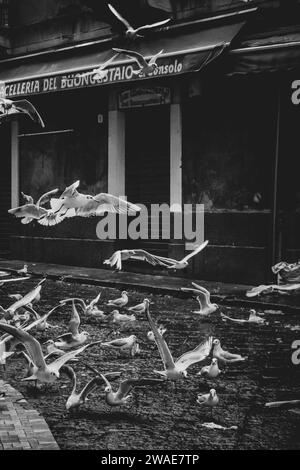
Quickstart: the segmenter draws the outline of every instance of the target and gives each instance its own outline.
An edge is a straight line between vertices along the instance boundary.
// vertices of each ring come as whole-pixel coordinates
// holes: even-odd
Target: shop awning
[[[140,79],[132,72],[137,68],[132,60],[122,60],[118,58],[108,69],[106,77],[102,80],[97,80],[92,76],[81,77],[83,73],[91,71],[112,56],[113,53],[106,43],[106,49],[100,44],[87,46],[78,46],[64,52],[55,52],[50,54],[33,56],[16,60],[7,60],[0,62],[0,80],[5,82],[7,96],[11,97],[56,91],[115,83],[134,81]],[[150,78],[169,76],[198,71],[215,59],[229,46],[244,24],[241,20],[238,22],[180,34],[176,31],[169,31],[163,37],[135,43],[133,48],[147,58],[163,49],[163,53],[157,61],[158,68]]]
[[[229,75],[279,71],[280,70],[291,70],[300,68],[300,33],[294,33],[281,36],[271,36],[267,38],[249,41],[244,46],[230,51],[228,64],[229,70]]]

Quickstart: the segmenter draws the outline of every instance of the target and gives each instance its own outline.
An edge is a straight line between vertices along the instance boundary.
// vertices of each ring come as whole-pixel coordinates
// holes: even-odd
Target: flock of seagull
[[[51,384],[57,382],[64,373],[70,380],[72,389],[65,406],[68,411],[73,410],[84,404],[91,393],[104,387],[105,401],[110,408],[129,404],[132,389],[142,387],[160,387],[167,382],[173,382],[186,379],[188,367],[198,363],[203,366],[197,374],[204,378],[216,379],[221,372],[219,365],[246,361],[247,358],[223,349],[219,339],[208,336],[192,350],[186,352],[175,360],[164,337],[167,330],[162,324],[158,325],[154,320],[150,311],[151,302],[146,298],[139,304],[128,307],[129,299],[127,291],[123,291],[120,297],[107,301],[106,306],[111,309],[110,313],[105,313],[100,307],[101,292],[93,300],[85,302],[82,298],[67,298],[62,300],[47,313],[41,316],[37,311],[37,305],[41,298],[41,291],[46,279],[42,279],[32,290],[25,295],[15,294],[9,297],[15,300],[8,308],[0,307],[0,330],[3,334],[0,338],[0,363],[5,371],[7,362],[14,355],[22,356],[26,362],[26,376],[20,381],[37,384]],[[157,346],[163,368],[153,371],[159,378],[149,375],[122,380],[120,372],[103,373],[85,362],[84,352],[89,348],[105,349],[109,348],[127,356],[132,359],[141,352],[137,335],[89,342],[89,333],[81,329],[81,318],[93,318],[119,328],[114,334],[120,335],[119,329],[125,325],[131,324],[132,328],[144,315],[148,320],[150,328],[146,335],[147,340]],[[42,332],[53,327],[47,322],[50,316],[64,306],[71,306],[71,315],[66,332],[41,344],[32,331]],[[215,304],[211,304],[209,291],[194,283],[193,287],[187,290],[196,295],[200,304],[199,317],[211,315],[219,307]],[[80,362],[93,372],[93,378],[78,392],[77,379],[73,364]],[[210,389],[208,393],[197,395],[197,405],[208,407],[212,410],[220,401],[215,389]],[[110,383],[119,380],[119,386],[114,389]],[[26,265],[20,274],[28,274]],[[100,353],[99,364],[102,369]],[[126,309],[128,313],[121,313]],[[20,279],[26,279],[23,275]]]

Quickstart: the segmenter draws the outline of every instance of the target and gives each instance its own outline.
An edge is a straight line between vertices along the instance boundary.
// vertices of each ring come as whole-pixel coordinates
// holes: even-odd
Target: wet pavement
[[[224,374],[214,380],[203,379],[196,375],[202,365],[195,365],[189,368],[187,379],[176,383],[175,387],[168,383],[152,388],[136,389],[129,404],[123,409],[110,411],[104,401],[104,392],[101,388],[92,394],[89,401],[72,415],[65,410],[65,403],[71,388],[67,378],[63,377],[57,384],[44,386],[40,391],[35,391],[18,380],[25,376],[23,359],[15,357],[7,365],[6,380],[23,394],[30,404],[43,415],[61,449],[156,449],[163,450],[234,449],[300,449],[300,415],[288,410],[263,408],[265,403],[270,401],[300,399],[300,366],[292,363],[292,343],[300,337],[300,317],[297,313],[266,309],[270,313],[263,313],[268,325],[240,325],[222,321],[220,311],[232,317],[249,318],[249,308],[223,306],[206,320],[191,312],[199,307],[194,299],[149,293],[152,316],[167,327],[166,340],[175,358],[195,347],[208,333],[220,339],[224,348],[248,357],[247,362],[223,367]],[[154,376],[153,369],[160,370],[162,366],[156,346],[148,342],[146,335],[149,328],[145,315],[138,315],[138,321],[121,329],[120,336],[137,335],[142,352],[134,358],[122,356],[115,351],[94,347],[84,353],[84,360],[102,372],[122,371],[122,378],[146,376]],[[108,299],[119,297],[119,289],[47,280],[39,306],[39,313],[45,313],[60,300],[70,296],[82,297],[87,300],[92,299],[102,290],[100,305],[106,313],[112,310],[105,305]],[[113,324],[82,316],[82,328],[90,332],[90,340],[109,339],[116,337]],[[54,327],[45,333],[37,333],[36,337],[42,342],[66,332],[71,307],[65,307],[54,314],[50,322]],[[200,408],[196,401],[198,393],[207,392],[212,386],[216,389],[221,401],[211,414],[210,410]],[[11,303],[6,294],[19,292],[23,294],[36,284],[36,280],[32,279],[16,285],[8,285],[0,291],[0,304],[6,307]],[[92,377],[91,372],[80,362],[74,364],[80,388]],[[237,426],[238,430],[208,430],[200,424],[214,422],[226,427]],[[128,292],[131,306],[141,301],[146,295],[131,288]]]

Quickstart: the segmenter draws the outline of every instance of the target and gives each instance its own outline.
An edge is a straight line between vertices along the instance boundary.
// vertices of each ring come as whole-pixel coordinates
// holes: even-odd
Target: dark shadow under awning
[[[100,43],[88,46],[77,46],[65,52],[53,52],[46,55],[37,55],[30,58],[22,58],[15,60],[7,60],[0,62],[0,80],[6,82],[6,92],[8,97],[19,96],[115,83],[128,82],[142,79],[178,75],[185,73],[199,71],[222,53],[229,46],[244,24],[241,20],[232,24],[226,24],[218,27],[210,28],[174,35],[174,31],[167,32],[164,37],[133,43],[133,48],[147,58],[163,49],[163,53],[157,61],[158,69],[149,77],[137,78],[132,71],[137,68],[132,60],[122,60],[118,58],[108,69],[107,76],[102,80],[97,80],[92,76],[82,77],[82,73],[91,71],[112,56],[113,52],[106,46],[105,51]]]
[[[272,72],[282,70],[292,70],[300,68],[300,33],[294,33],[292,34],[286,34],[281,37],[275,36],[271,36],[266,39],[249,41],[246,46],[236,49],[230,51],[228,59],[228,75],[244,74],[264,72]]]

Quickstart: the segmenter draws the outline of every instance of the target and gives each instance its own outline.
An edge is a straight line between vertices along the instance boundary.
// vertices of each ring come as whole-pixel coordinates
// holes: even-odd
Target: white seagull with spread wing
[[[139,32],[143,31],[147,31],[148,29],[152,29],[157,27],[162,26],[169,22],[171,19],[169,18],[152,24],[141,26],[137,28],[133,28],[127,20],[110,4],[108,4],[108,6],[110,10],[118,20],[124,24],[126,28],[126,36],[130,39],[136,39],[136,37],[144,37],[139,34]]]
[[[150,326],[153,332],[156,343],[165,369],[164,371],[154,371],[169,380],[177,380],[187,376],[187,368],[196,363],[201,362],[209,355],[212,347],[212,337],[210,337],[195,348],[195,349],[184,354],[175,361],[174,360],[166,342],[160,333],[150,314],[148,306],[147,311],[147,315]]]

